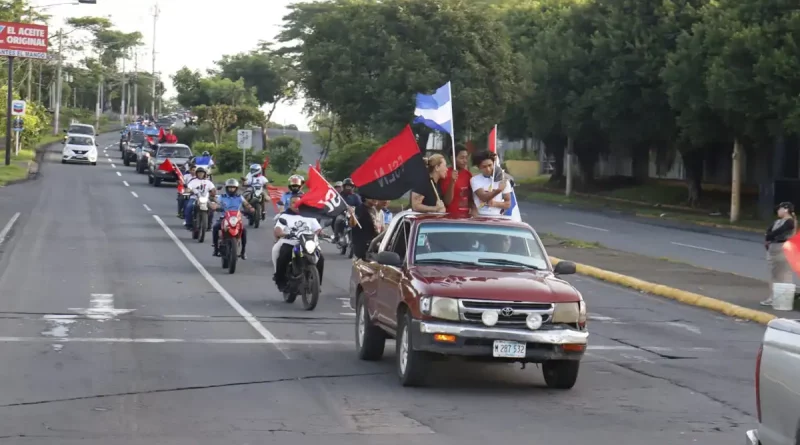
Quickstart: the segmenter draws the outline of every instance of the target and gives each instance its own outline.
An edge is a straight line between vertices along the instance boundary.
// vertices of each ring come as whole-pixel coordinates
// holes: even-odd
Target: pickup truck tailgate
[[[760,387],[761,423],[759,430],[759,437],[763,445],[795,445],[800,438],[800,390],[800,358],[800,320],[776,319],[769,323],[763,339],[763,349],[759,373]]]

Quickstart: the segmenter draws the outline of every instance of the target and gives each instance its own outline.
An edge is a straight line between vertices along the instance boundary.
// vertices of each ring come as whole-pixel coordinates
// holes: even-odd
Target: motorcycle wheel
[[[199,227],[198,242],[203,243],[205,238],[205,234],[208,228],[208,217],[207,212],[201,211],[196,212],[197,218],[196,216],[197,221],[195,227]]]
[[[239,239],[230,239],[229,242],[227,252],[229,258],[228,261],[228,268],[229,274],[234,274],[236,269],[237,262],[239,253]]]
[[[352,240],[349,241],[347,248],[347,257],[350,259],[352,259],[354,255],[353,251],[353,247]]]
[[[224,239],[221,243],[219,253],[221,258],[222,264],[222,268],[224,269],[228,269],[229,265],[229,257],[227,251],[227,243]]]
[[[306,311],[314,310],[318,303],[320,288],[320,282],[318,270],[315,266],[311,266],[306,270],[305,282],[303,283],[302,298],[303,306]]]
[[[254,208],[253,215],[251,218],[251,223],[252,221],[255,229],[259,228],[261,220],[261,215],[262,209],[260,201],[259,203],[257,203],[253,206]]]

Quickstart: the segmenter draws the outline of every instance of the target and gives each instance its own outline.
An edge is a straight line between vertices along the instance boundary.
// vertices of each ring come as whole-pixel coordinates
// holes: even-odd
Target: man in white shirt
[[[261,207],[262,212],[261,219],[265,220],[267,204],[269,200],[269,195],[266,191],[266,188],[269,181],[267,179],[263,174],[261,165],[253,164],[250,167],[250,172],[243,179],[244,187],[251,187],[259,185],[264,189],[264,193],[262,193],[261,198],[262,198]]]
[[[272,259],[275,273],[274,278],[279,290],[283,291],[286,285],[286,276],[288,265],[292,258],[292,248],[300,242],[295,239],[286,239],[293,229],[306,229],[318,235],[321,231],[322,227],[316,219],[302,216],[297,212],[299,199],[302,195],[298,194],[291,197],[289,207],[285,212],[281,213],[277,219],[274,231],[276,241],[272,250]],[[321,252],[317,267],[321,284],[324,270],[324,259]],[[281,223],[279,219],[284,219],[286,224]]]
[[[504,174],[502,181],[494,181],[496,154],[486,151],[473,155],[473,164],[479,168],[480,173],[471,178],[470,183],[473,193],[473,198],[477,214],[483,216],[500,216],[511,206],[511,188]]]
[[[186,170],[182,173],[184,190],[194,176],[195,172],[195,165],[187,164]],[[178,212],[177,217],[184,220],[184,212],[186,200],[183,193],[178,193],[177,202],[178,200]],[[178,189],[181,190],[181,188]]]
[[[204,167],[197,167],[195,173],[195,177],[188,182],[187,187],[192,193],[191,197],[186,201],[186,205],[184,209],[185,223],[185,227],[190,230],[192,229],[193,213],[195,202],[198,196],[203,193],[209,193],[213,190],[215,190],[215,186],[213,182],[206,178],[207,173]]]

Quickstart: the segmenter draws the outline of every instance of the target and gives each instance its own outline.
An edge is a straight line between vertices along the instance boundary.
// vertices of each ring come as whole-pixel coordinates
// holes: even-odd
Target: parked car
[[[123,142],[122,159],[124,166],[130,166],[131,162],[136,162],[138,158],[137,153],[137,149],[145,143],[145,134],[141,131],[131,130],[127,138]]]
[[[354,261],[350,283],[351,305],[356,308],[356,347],[361,360],[380,360],[383,354],[387,337],[397,339],[396,371],[403,386],[422,385],[432,362],[450,356],[463,356],[473,360],[504,363],[541,363],[546,384],[552,388],[569,389],[576,383],[580,362],[587,346],[586,306],[581,294],[558,276],[575,273],[577,265],[565,261],[552,265],[538,236],[529,225],[500,217],[462,218],[405,211],[395,216],[380,243],[372,243],[367,259]]]
[[[155,150],[155,154],[148,156],[148,182],[157,188],[163,181],[172,182],[177,182],[178,178],[174,171],[169,171],[159,170],[159,168],[168,158],[172,164],[181,168],[192,156],[191,150],[187,145],[181,144],[159,144]]]
[[[62,152],[62,164],[71,163],[89,163],[92,165],[97,165],[98,152],[94,136],[77,134],[73,134],[67,136]]]
[[[758,428],[746,432],[746,444],[751,445],[800,445],[800,382],[797,378],[797,373],[800,368],[800,320],[774,319],[768,324],[757,356],[755,380]]]

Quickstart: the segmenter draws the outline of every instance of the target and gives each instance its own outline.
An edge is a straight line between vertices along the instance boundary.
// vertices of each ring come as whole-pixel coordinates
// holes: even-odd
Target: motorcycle
[[[248,217],[249,221],[249,225],[258,228],[261,222],[265,217],[263,205],[263,199],[264,187],[260,184],[255,184],[257,185],[250,186],[243,196],[250,203],[254,210]]]
[[[192,194],[191,190],[185,190],[180,196],[180,202],[179,213],[178,217],[182,219],[183,217],[184,219],[184,205],[188,199],[190,199]]]
[[[345,228],[343,232],[340,236],[337,242],[337,247],[339,248],[340,254],[349,256],[347,258],[352,258],[353,254],[351,233],[352,229],[348,224]]]
[[[209,228],[208,223],[209,201],[209,191],[201,191],[195,202],[193,213],[192,238],[197,239],[199,243],[204,243],[205,234]]]
[[[317,264],[322,255],[317,235],[309,230],[305,225],[301,229],[293,228],[286,239],[300,241],[293,248],[291,261],[287,270],[287,286],[283,293],[284,302],[294,303],[298,295],[302,295],[303,308],[308,311],[315,309],[319,300],[320,286],[320,279]],[[286,220],[280,217],[279,222],[287,227]]]
[[[228,269],[229,274],[234,274],[241,247],[241,239],[243,228],[241,211],[237,210],[226,211],[221,227],[222,235],[220,239],[219,253],[222,261],[222,269]]]

